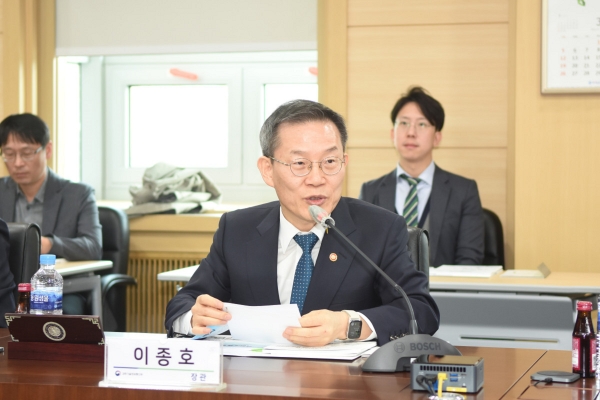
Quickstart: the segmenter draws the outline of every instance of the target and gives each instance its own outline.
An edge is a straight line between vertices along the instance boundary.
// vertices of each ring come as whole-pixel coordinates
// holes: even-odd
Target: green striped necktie
[[[405,174],[401,174],[400,177],[406,180],[410,184],[410,189],[404,204],[403,215],[408,226],[417,226],[418,222],[418,205],[417,186],[421,179],[417,178],[410,177]]]

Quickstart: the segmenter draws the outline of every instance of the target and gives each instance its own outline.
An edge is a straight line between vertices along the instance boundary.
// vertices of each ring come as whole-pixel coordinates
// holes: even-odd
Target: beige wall
[[[513,9],[516,38],[514,45],[514,86],[510,89],[514,94],[514,122],[514,179],[514,238],[515,264],[520,267],[532,267],[544,261],[552,271],[571,271],[594,272],[600,271],[599,261],[600,215],[596,210],[600,202],[600,157],[600,94],[564,94],[540,95],[541,1],[514,1]]]
[[[29,112],[39,115],[49,126],[51,133],[51,139],[56,143],[56,138],[54,126],[55,102],[54,78],[55,18],[55,0],[0,0],[0,69],[0,116],[2,120],[8,114]],[[6,175],[6,167],[0,162],[0,176]],[[53,160],[50,160],[50,166],[53,167]]]
[[[83,55],[148,54],[243,51],[315,50],[316,46],[316,0],[220,0],[173,0],[165,1],[129,0],[56,0],[57,29],[56,34],[57,54],[79,56]]]
[[[3,93],[4,88],[3,76],[4,53],[3,51],[5,38],[4,31],[4,21],[3,12],[4,0],[0,0],[0,93]],[[0,177],[7,175],[7,171],[4,163],[0,161]],[[0,96],[0,116],[4,116],[4,103],[3,98],[4,97]]]
[[[506,172],[508,113],[508,75],[509,9],[507,0],[497,0],[482,2],[451,0],[363,0],[333,1],[323,0],[318,10],[331,9],[327,15],[319,15],[319,71],[320,99],[335,109],[344,112],[349,128],[347,195],[358,196],[361,184],[391,171],[398,161],[390,137],[391,122],[389,114],[396,100],[412,85],[421,85],[441,102],[446,112],[446,118],[441,145],[434,152],[435,161],[442,168],[477,180],[483,205],[497,213],[506,225]],[[326,41],[346,44],[346,54],[334,58],[321,52]],[[330,77],[339,70],[348,71],[344,82],[331,82]],[[330,93],[346,93],[346,99],[332,98]],[[322,59],[329,61],[324,66]]]
[[[505,249],[508,267],[534,268],[543,261],[554,271],[599,271],[593,262],[597,257],[596,242],[600,235],[600,218],[593,208],[600,203],[599,158],[600,95],[595,94],[581,95],[540,95],[541,1],[493,0],[482,2],[466,0],[358,0],[336,1],[322,0],[318,10],[328,10],[319,20],[320,96],[325,103],[346,113],[350,132],[347,194],[357,196],[361,183],[390,171],[396,162],[396,156],[389,139],[391,124],[388,114],[395,100],[412,84],[422,85],[441,101],[448,115],[441,147],[434,152],[435,161],[443,168],[477,180],[484,207],[494,210],[501,218],[505,232]],[[320,54],[326,37],[330,47],[337,41],[347,49],[334,55]],[[343,82],[322,79],[343,70],[347,77]],[[346,100],[331,93],[346,93]]]

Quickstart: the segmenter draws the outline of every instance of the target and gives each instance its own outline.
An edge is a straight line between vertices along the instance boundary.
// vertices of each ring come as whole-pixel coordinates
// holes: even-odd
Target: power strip
[[[411,364],[411,389],[416,390],[428,391],[425,382],[419,383],[424,378],[417,378],[423,376],[432,383],[433,390],[436,391],[438,386],[437,377],[438,373],[445,373],[449,379],[442,382],[442,391],[468,393],[476,393],[482,388],[484,380],[483,374],[484,370],[484,361],[482,357],[460,356],[445,356],[441,357],[435,357],[427,363],[415,362]]]

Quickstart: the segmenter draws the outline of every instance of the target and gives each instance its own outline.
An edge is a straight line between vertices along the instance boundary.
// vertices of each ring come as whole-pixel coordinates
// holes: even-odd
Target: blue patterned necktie
[[[301,314],[302,312],[308,288],[314,267],[314,264],[311,255],[312,250],[319,239],[318,236],[311,232],[311,233],[304,235],[298,234],[294,236],[294,239],[302,249],[303,252],[297,265],[295,273],[290,304],[297,304]]]
[[[412,178],[405,174],[401,174],[400,177],[406,180],[410,186],[410,189],[405,201],[403,212],[403,215],[406,221],[407,226],[417,226],[418,222],[418,205],[417,186],[421,179],[417,178]]]

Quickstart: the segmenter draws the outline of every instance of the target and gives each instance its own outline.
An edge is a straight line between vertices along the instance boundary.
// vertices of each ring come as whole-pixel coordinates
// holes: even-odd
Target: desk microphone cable
[[[435,375],[419,375],[416,379],[417,384],[418,384],[423,388],[429,392],[430,394],[435,396],[435,392],[433,388],[433,384],[437,381],[437,376]]]
[[[553,382],[553,379],[550,377],[548,377],[542,380],[537,381],[535,384],[533,384],[534,387],[538,385],[539,383],[544,382],[546,383],[544,384],[548,384]]]

